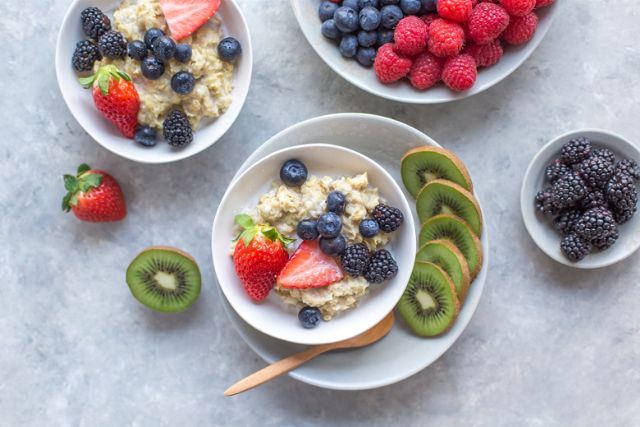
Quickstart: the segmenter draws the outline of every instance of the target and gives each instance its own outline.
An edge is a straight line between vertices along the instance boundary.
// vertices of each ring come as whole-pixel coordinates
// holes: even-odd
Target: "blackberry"
[[[553,205],[552,200],[552,196],[551,187],[537,193],[535,197],[535,205],[537,210],[542,213],[548,215],[552,215],[557,212],[557,208]]]
[[[592,150],[592,155],[595,156],[599,157],[604,160],[611,164],[615,163],[615,157],[614,153],[610,150],[606,148],[598,148]]]
[[[394,231],[398,229],[403,222],[404,218],[403,213],[397,208],[392,207],[382,204],[378,204],[373,211],[372,216],[378,223],[381,229],[385,232],[389,233]]]
[[[85,34],[96,41],[98,41],[101,36],[111,30],[111,23],[108,17],[97,7],[88,7],[82,11],[80,16],[81,20],[82,28]]]
[[[618,222],[621,224],[629,220],[633,216],[637,209],[638,195],[636,186],[632,177],[626,174],[615,174],[609,181],[606,187],[606,196]]]
[[[396,275],[398,271],[398,267],[390,252],[384,249],[382,249],[375,252],[370,258],[364,270],[364,277],[369,282],[378,284],[390,279]]]
[[[366,245],[361,243],[346,247],[345,251],[341,255],[341,261],[343,269],[350,275],[354,277],[357,277],[362,275],[369,260],[369,251]]]
[[[572,171],[570,167],[563,163],[561,159],[556,159],[550,164],[546,167],[545,172],[546,177],[550,182],[554,182],[554,181]]]
[[[187,118],[185,114],[182,111],[174,109],[168,114],[163,123],[163,136],[172,147],[180,148],[185,146],[192,142],[193,138],[193,133]]]
[[[617,226],[612,212],[604,207],[599,207],[590,209],[584,213],[580,219],[575,225],[574,230],[577,235],[585,240],[590,241],[597,239],[602,239],[613,235],[617,230]]]
[[[124,57],[127,53],[127,44],[126,40],[122,34],[118,32],[114,31],[108,31],[101,37],[98,44],[99,46],[100,52],[103,56],[108,58],[115,59]]]
[[[569,207],[583,199],[586,195],[587,189],[582,179],[578,175],[573,172],[571,172],[556,181],[553,185],[551,193],[552,202],[556,208],[560,209]]]
[[[560,245],[563,253],[570,261],[575,262],[582,260],[585,256],[591,252],[592,248],[591,243],[586,241],[582,239],[574,233],[571,233],[563,238]]]
[[[578,166],[577,171],[581,178],[582,178],[586,185],[592,188],[600,188],[605,185],[614,172],[614,165],[599,157],[595,156],[591,156],[591,157],[582,161]]]
[[[578,137],[564,144],[561,150],[561,159],[567,164],[572,165],[580,162],[590,157],[592,149],[589,138],[584,137]]]
[[[580,203],[580,207],[584,210],[586,210],[597,207],[607,207],[607,201],[603,191],[599,190],[588,190],[586,195],[584,199]]]
[[[77,43],[72,58],[72,64],[74,69],[79,72],[91,71],[95,62],[100,60],[102,57],[96,44],[88,40],[84,40]]]
[[[600,239],[596,239],[592,241],[593,246],[600,250],[604,250],[608,249],[615,244],[615,243],[619,237],[619,231],[615,229],[615,232],[611,235],[605,238]]]
[[[582,212],[577,209],[568,209],[561,212],[560,215],[555,218],[554,223],[554,228],[559,231],[563,235],[567,235],[573,232],[577,223],[582,216]]]
[[[640,180],[640,168],[635,160],[631,159],[625,159],[620,161],[616,164],[615,171],[616,174],[626,174],[636,180]]]

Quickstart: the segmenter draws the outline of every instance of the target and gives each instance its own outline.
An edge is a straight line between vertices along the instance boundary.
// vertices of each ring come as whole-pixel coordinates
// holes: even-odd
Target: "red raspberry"
[[[505,9],[498,5],[486,2],[478,4],[472,13],[468,22],[470,36],[478,45],[487,44],[494,40],[505,30],[509,23],[509,16]]]
[[[440,80],[443,66],[443,60],[435,56],[428,51],[424,52],[414,59],[414,62],[409,72],[409,80],[412,86],[418,89],[423,90],[430,88]]]
[[[485,45],[473,44],[464,49],[464,53],[471,55],[475,59],[477,67],[488,67],[497,63],[501,58],[503,54],[503,49],[499,40],[495,40]]]
[[[431,23],[435,20],[439,18],[438,14],[434,13],[429,13],[424,15],[423,14],[420,18],[427,26],[428,27],[429,27]]]
[[[472,10],[473,6],[472,0],[438,0],[437,5],[437,13],[443,18],[458,22],[464,22],[468,20]]]
[[[472,87],[476,81],[477,73],[476,63],[473,57],[467,54],[462,54],[450,58],[445,62],[442,74],[442,80],[450,89],[457,91],[465,91]]]
[[[515,16],[522,16],[526,15],[532,11],[536,5],[536,0],[500,0],[500,3],[509,14]]]
[[[538,22],[538,19],[534,11],[522,17],[511,17],[509,25],[503,33],[503,37],[506,42],[512,45],[517,45],[526,43],[532,38],[536,30]]]
[[[399,21],[394,32],[395,50],[400,54],[410,56],[415,55],[423,51],[427,43],[427,35],[428,27],[421,19],[415,16],[407,16]]]
[[[374,63],[374,70],[379,81],[385,84],[392,83],[399,80],[407,74],[411,68],[412,62],[409,58],[406,58],[397,54],[394,49],[394,45],[390,43],[386,43],[378,49]]]
[[[537,0],[536,3],[535,8],[540,8],[548,6],[554,3],[555,0]]]
[[[463,46],[465,37],[463,28],[459,24],[443,19],[435,19],[429,27],[428,32],[428,48],[430,52],[437,56],[442,57],[452,56],[458,54],[461,50]]]

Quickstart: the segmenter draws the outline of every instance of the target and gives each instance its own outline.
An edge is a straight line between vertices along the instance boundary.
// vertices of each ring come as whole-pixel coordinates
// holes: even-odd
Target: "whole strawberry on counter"
[[[137,118],[140,107],[140,101],[138,93],[129,75],[118,69],[115,65],[109,64],[99,68],[97,72],[92,76],[79,78],[79,82],[86,88],[93,87],[93,97],[95,105],[105,118],[112,122],[126,138],[133,138],[138,122]]]
[[[126,217],[126,207],[122,191],[116,180],[110,175],[104,171],[91,169],[87,164],[81,164],[78,168],[76,176],[70,175],[64,175],[64,184],[68,193],[63,197],[62,208],[65,212],[73,211],[77,218],[84,221],[95,222],[120,221]]]
[[[236,240],[236,245],[234,250],[233,259],[236,272],[249,296],[255,301],[261,301],[265,299],[276,282],[276,277],[290,258],[286,247],[294,241],[282,235],[273,227],[267,225],[255,224],[249,215],[241,214],[235,217],[235,221],[243,230]]]

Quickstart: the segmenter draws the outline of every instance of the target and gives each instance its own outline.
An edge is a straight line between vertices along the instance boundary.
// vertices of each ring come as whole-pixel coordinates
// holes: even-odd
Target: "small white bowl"
[[[290,0],[295,16],[302,31],[311,46],[327,65],[343,78],[361,89],[378,96],[395,101],[416,104],[435,104],[449,102],[466,98],[484,91],[503,80],[518,68],[533,52],[541,42],[548,31],[557,12],[558,3],[536,10],[539,20],[538,28],[532,40],[522,46],[509,46],[505,48],[504,55],[499,63],[491,67],[479,70],[476,84],[469,90],[461,93],[455,92],[440,84],[425,91],[421,91],[414,88],[406,81],[388,85],[384,85],[378,81],[372,69],[363,67],[354,59],[346,59],[340,53],[336,44],[324,37],[321,33],[321,22],[318,16],[318,8],[321,0]]]
[[[556,138],[544,146],[535,156],[527,169],[521,189],[521,209],[525,226],[531,237],[541,250],[555,260],[565,265],[581,269],[592,269],[604,267],[614,264],[628,257],[640,247],[640,214],[636,214],[630,221],[620,226],[620,237],[614,246],[604,251],[595,251],[576,263],[569,261],[560,250],[561,235],[553,229],[552,220],[535,209],[534,200],[536,193],[547,187],[549,183],[545,180],[545,169],[548,164],[559,156],[562,145],[570,140],[579,136],[584,136],[590,139],[595,148],[607,148],[614,152],[617,160],[624,158],[630,158],[640,161],[640,151],[637,146],[621,136],[608,131],[595,129],[583,129],[566,133]]]
[[[120,2],[112,0],[73,0],[63,20],[58,37],[56,52],[56,71],[59,87],[65,101],[72,114],[89,135],[105,148],[125,158],[142,163],[167,163],[187,158],[204,150],[219,140],[232,125],[240,113],[249,89],[252,71],[252,48],[248,26],[240,9],[234,0],[224,0],[216,14],[221,20],[224,34],[238,39],[242,47],[242,54],[235,65],[233,84],[232,103],[224,114],[212,121],[203,123],[199,129],[195,131],[193,142],[183,149],[175,150],[162,141],[152,148],[146,148],[122,136],[112,124],[102,117],[93,104],[91,91],[84,89],[78,82],[78,77],[71,65],[71,59],[76,43],[86,38],[80,26],[80,14],[83,9],[90,6],[100,7],[109,17]]]
[[[416,235],[411,208],[398,184],[380,165],[365,156],[347,148],[324,144],[311,144],[283,149],[271,154],[258,161],[231,183],[220,203],[213,225],[212,248],[215,272],[222,291],[237,314],[256,329],[272,337],[295,343],[313,345],[334,342],[350,338],[367,330],[378,322],[395,307],[405,288],[411,274],[416,247]],[[390,243],[386,248],[392,253],[398,264],[398,273],[393,279],[382,285],[371,285],[369,294],[361,302],[359,306],[341,313],[330,321],[324,322],[310,330],[302,328],[297,318],[297,308],[285,304],[273,291],[262,303],[255,303],[249,298],[236,274],[230,253],[231,243],[235,237],[234,216],[255,206],[259,198],[271,188],[271,183],[278,178],[281,165],[290,158],[300,159],[307,167],[310,175],[338,177],[355,175],[367,171],[370,185],[378,188],[381,195],[389,205],[396,206],[404,212],[405,221],[398,231],[394,232]]]

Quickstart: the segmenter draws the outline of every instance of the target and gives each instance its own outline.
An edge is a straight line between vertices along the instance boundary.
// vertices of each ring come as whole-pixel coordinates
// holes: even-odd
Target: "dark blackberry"
[[[111,30],[111,23],[108,17],[97,7],[88,7],[82,11],[80,16],[81,20],[82,28],[85,34],[96,41],[98,41],[101,36]]]
[[[564,235],[569,234],[573,232],[577,223],[582,216],[582,212],[577,209],[568,209],[561,212],[560,215],[555,218],[554,223],[554,228]]]
[[[560,245],[563,253],[570,261],[575,262],[582,260],[585,256],[591,252],[592,248],[591,243],[584,240],[575,234],[576,233],[571,233],[563,238]]]
[[[606,160],[596,156],[591,156],[591,157],[582,161],[578,166],[577,171],[579,175],[583,180],[586,185],[592,188],[602,188],[613,174],[614,170],[614,165]]]
[[[91,71],[95,62],[100,60],[102,57],[96,44],[88,40],[84,40],[77,43],[72,58],[72,64],[74,69],[79,72]]]
[[[579,221],[575,225],[574,230],[577,235],[588,241],[592,241],[596,239],[602,239],[613,235],[617,230],[617,226],[612,212],[604,207],[599,207],[590,209],[583,214]]]
[[[621,224],[629,220],[633,216],[637,209],[638,195],[637,188],[632,177],[626,174],[615,174],[609,181],[606,188],[606,196],[615,215],[617,222]]]
[[[375,252],[370,258],[364,271],[364,277],[369,282],[378,284],[390,279],[396,275],[398,271],[398,267],[397,264],[390,253],[386,249],[382,249]]]
[[[192,142],[193,138],[193,132],[186,116],[182,111],[173,109],[168,115],[163,122],[163,136],[172,147],[180,148],[185,146]]]
[[[108,31],[101,37],[98,44],[99,46],[100,52],[103,56],[108,58],[115,59],[124,57],[127,53],[127,44],[126,40],[122,34],[118,32],[114,31]]]
[[[552,194],[551,187],[537,193],[535,197],[535,205],[537,210],[542,213],[548,215],[552,215],[557,212],[557,208],[553,205],[552,200]]]
[[[381,229],[385,232],[389,233],[394,231],[398,229],[403,222],[404,218],[403,214],[398,208],[392,207],[382,204],[378,204],[373,211],[372,216],[378,223]]]
[[[572,172],[565,175],[554,183],[551,192],[552,202],[556,208],[563,209],[574,205],[585,197],[587,192],[587,189],[582,179],[578,175]]]
[[[597,207],[607,207],[607,201],[603,191],[599,190],[589,190],[588,188],[587,194],[584,199],[580,202],[580,207],[584,210],[586,210]]]
[[[354,277],[362,276],[369,260],[370,255],[369,250],[365,244],[361,243],[347,247],[341,255],[341,261],[343,269],[350,275]]]
[[[619,232],[617,229],[613,234],[605,238],[600,239],[596,239],[592,241],[593,246],[600,250],[604,250],[608,249],[615,244],[615,243],[619,237]]]
[[[635,160],[631,159],[625,159],[620,161],[616,164],[615,171],[616,174],[626,174],[636,180],[640,180],[640,168]]]
[[[559,159],[556,159],[550,164],[546,167],[545,172],[546,178],[551,182],[553,182],[559,178],[572,171],[573,170]]]
[[[584,137],[578,137],[564,144],[561,150],[561,160],[567,164],[572,165],[580,162],[590,157],[592,149],[589,138]]]
[[[611,164],[615,163],[615,157],[614,153],[610,150],[606,148],[594,148],[592,151],[592,155],[595,156],[599,157],[604,160]]]

